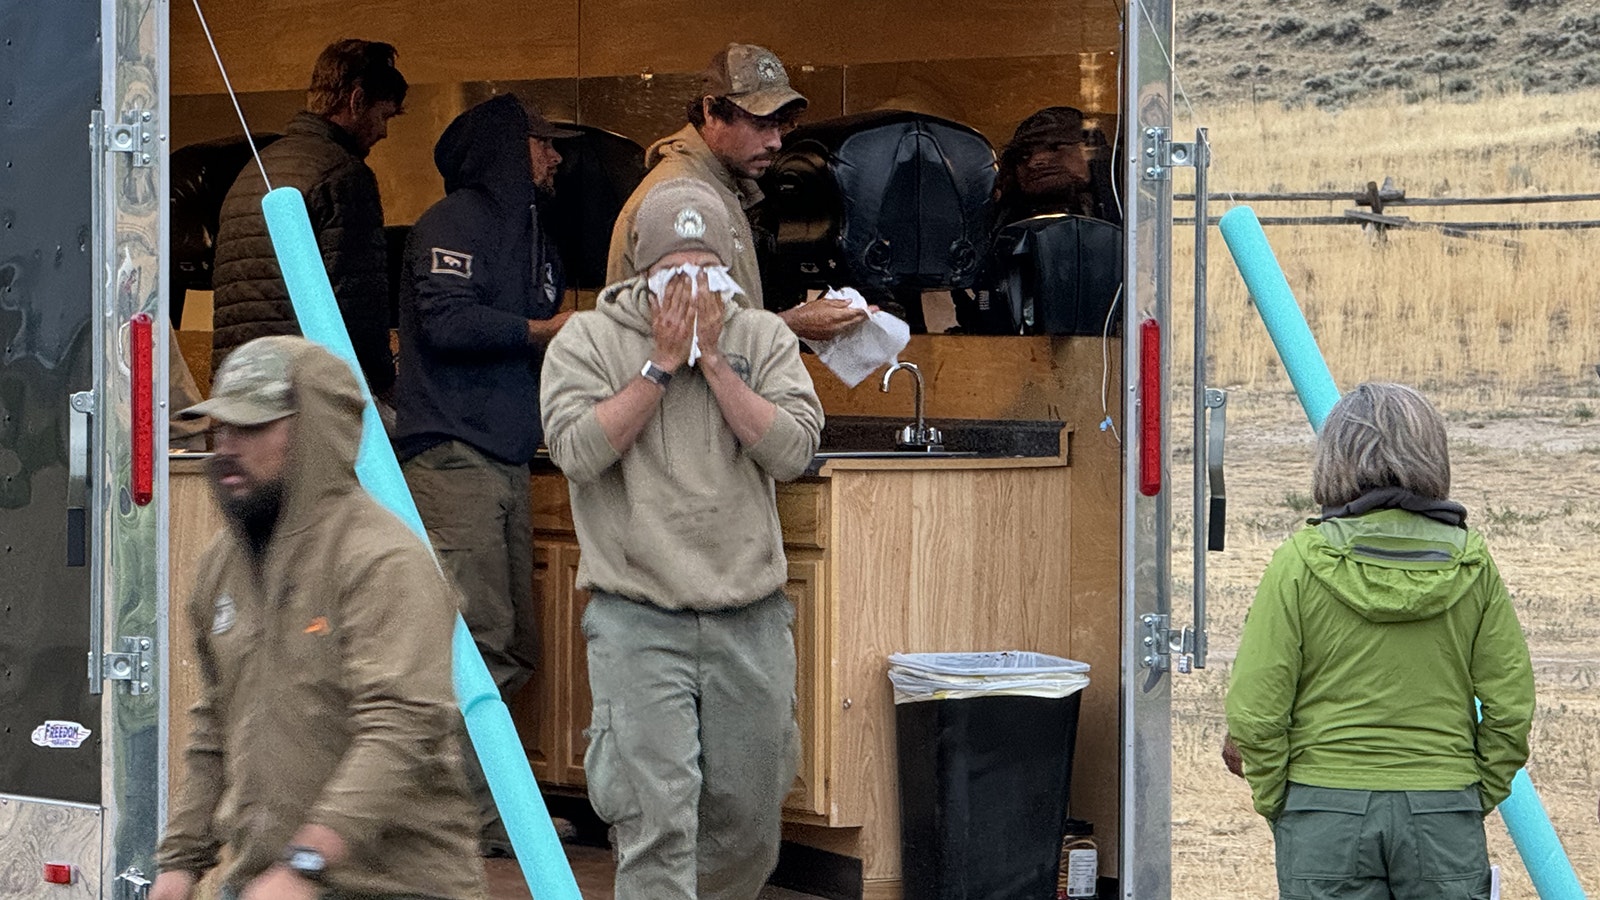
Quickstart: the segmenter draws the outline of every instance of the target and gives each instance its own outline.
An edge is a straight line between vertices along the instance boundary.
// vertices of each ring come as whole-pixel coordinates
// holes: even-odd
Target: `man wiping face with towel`
[[[593,705],[585,767],[591,804],[615,828],[618,900],[754,899],[777,862],[781,805],[796,775],[798,738],[794,715],[795,667],[791,604],[782,590],[788,576],[772,483],[801,475],[816,452],[824,415],[792,333],[775,314],[734,303],[738,286],[724,267],[734,253],[725,204],[706,184],[690,178],[656,184],[641,201],[631,236],[636,272],[602,291],[594,311],[576,313],[547,348],[539,401],[550,455],[566,474],[581,555],[576,587],[592,592],[584,617]]]

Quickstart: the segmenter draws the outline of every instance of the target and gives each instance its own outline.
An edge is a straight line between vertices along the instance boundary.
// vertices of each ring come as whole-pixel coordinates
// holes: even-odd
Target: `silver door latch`
[[[140,869],[131,866],[116,877],[116,895],[119,900],[147,900],[152,882]]]
[[[1143,167],[1143,175],[1146,180],[1168,180],[1172,168],[1208,167],[1207,149],[1203,144],[1195,142],[1174,142],[1171,138],[1171,131],[1168,127],[1152,126],[1146,128],[1142,134],[1140,162]]]

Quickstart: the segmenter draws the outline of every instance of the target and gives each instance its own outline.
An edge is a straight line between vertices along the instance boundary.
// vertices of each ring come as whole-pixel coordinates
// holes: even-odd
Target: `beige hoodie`
[[[641,270],[633,256],[635,244],[633,232],[639,205],[652,188],[664,181],[679,178],[689,178],[708,183],[724,202],[733,236],[735,257],[728,262],[732,277],[746,292],[737,299],[742,306],[763,309],[763,295],[755,247],[746,211],[764,198],[755,181],[735,177],[712,152],[693,125],[687,125],[678,132],[656,142],[646,152],[647,176],[625,203],[614,227],[608,259],[607,280],[612,285],[635,275]]]
[[[225,880],[238,889],[279,859],[295,830],[308,823],[330,827],[349,844],[350,858],[329,870],[327,887],[352,894],[423,895],[451,900],[472,900],[484,896],[483,871],[477,856],[477,815],[469,797],[456,735],[461,723],[451,683],[451,643],[457,600],[419,538],[363,491],[353,470],[361,431],[361,395],[349,366],[309,342],[295,339],[302,346],[289,365],[298,405],[280,517],[261,560],[255,559],[237,525],[219,535],[206,553],[185,610],[195,639],[202,683],[182,778],[157,855],[159,869],[202,873],[217,864],[219,845],[228,844],[234,856]]]
[[[649,316],[650,292],[640,277],[605,288],[594,311],[576,313],[548,346],[542,374],[540,403],[550,455],[567,475],[581,556],[576,585],[641,600],[669,609],[715,610],[743,606],[779,590],[788,578],[773,483],[802,475],[816,452],[824,414],[798,350],[797,339],[775,314],[728,304],[719,348],[752,390],[776,405],[775,421],[757,444],[742,447],[725,421],[708,384],[697,368],[681,367],[667,387],[655,416],[628,451],[621,455],[609,444],[594,408],[636,378],[652,350]]]

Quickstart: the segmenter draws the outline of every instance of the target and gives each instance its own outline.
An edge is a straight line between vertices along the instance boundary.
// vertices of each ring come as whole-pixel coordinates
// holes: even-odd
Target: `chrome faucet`
[[[915,364],[908,362],[898,362],[887,370],[882,379],[880,387],[882,392],[888,392],[892,376],[901,369],[908,370],[915,378],[915,423],[904,427],[898,432],[897,444],[899,448],[927,451],[942,451],[942,435],[938,429],[926,426],[924,416],[924,380],[919,368]]]

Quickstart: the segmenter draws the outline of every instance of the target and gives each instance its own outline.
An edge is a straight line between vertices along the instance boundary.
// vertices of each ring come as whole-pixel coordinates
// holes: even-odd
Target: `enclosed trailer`
[[[1044,106],[1076,106],[1108,140],[1120,207],[1122,286],[1099,334],[916,334],[903,356],[924,368],[929,415],[954,420],[1060,422],[1055,454],[1026,461],[837,458],[780,492],[801,662],[797,704],[806,760],[787,808],[785,838],[802,866],[845,862],[847,894],[901,897],[892,707],[884,657],[897,650],[1026,649],[1089,662],[1093,680],[1083,699],[1070,804],[1100,835],[1100,869],[1127,899],[1170,896],[1170,674],[1204,652],[1204,628],[1177,628],[1172,613],[1172,496],[1191,485],[1170,470],[1171,406],[1171,170],[1206,162],[1204,141],[1175,140],[1172,131],[1172,0],[826,1],[808,4],[610,0],[483,0],[460,3],[211,0],[203,5],[252,131],[275,131],[300,107],[312,60],[330,40],[352,36],[393,42],[411,87],[405,116],[371,155],[390,225],[407,225],[443,193],[431,146],[450,118],[488,95],[513,90],[550,116],[645,144],[678,128],[704,60],[730,39],[763,44],[781,56],[817,123],[891,109],[956,124],[998,149],[1021,121]],[[0,359],[0,527],[7,586],[0,616],[0,897],[141,897],[180,758],[195,675],[188,638],[168,616],[220,522],[196,462],[167,454],[168,385],[189,371],[203,387],[211,373],[204,295],[190,292],[180,323],[171,321],[175,272],[169,213],[171,152],[199,142],[240,137],[240,126],[190,2],[0,0],[0,323],[6,353]],[[538,678],[513,704],[534,772],[552,795],[581,796],[587,692],[575,575],[577,550],[559,472],[535,467],[533,502],[544,658]],[[829,418],[908,417],[908,397],[844,385],[809,358]],[[1195,380],[1196,434],[1207,408],[1203,377]],[[1204,492],[1205,453],[1198,454],[1193,490]],[[1193,534],[1206,537],[1203,500]]]

